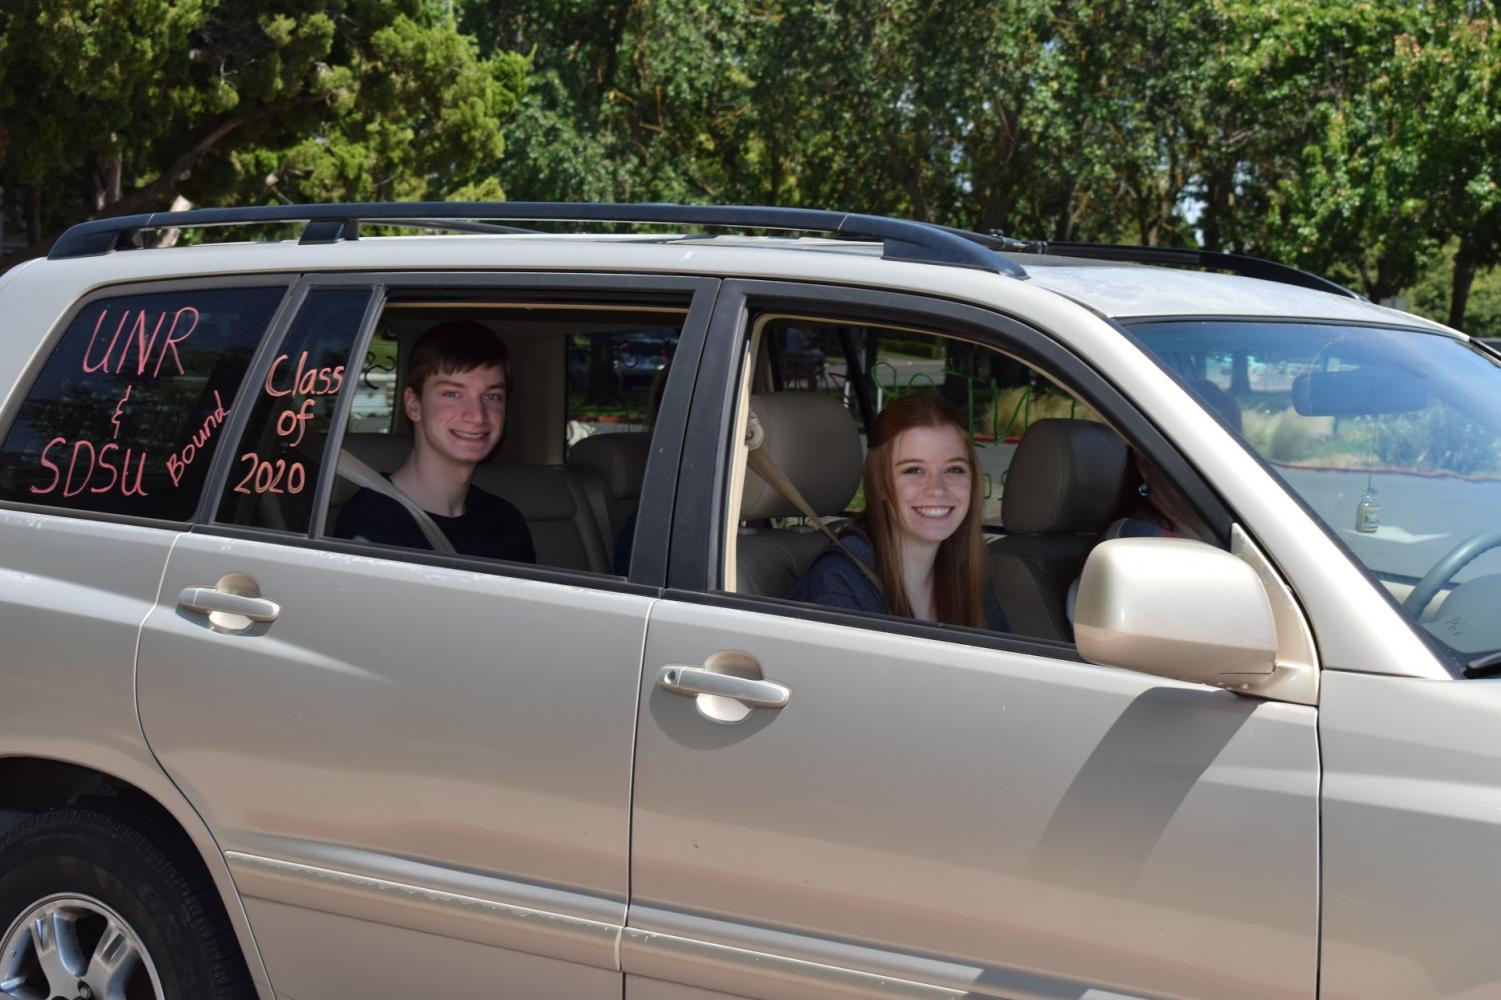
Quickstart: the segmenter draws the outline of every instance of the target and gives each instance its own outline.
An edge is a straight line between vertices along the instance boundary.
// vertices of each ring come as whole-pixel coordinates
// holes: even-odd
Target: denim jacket
[[[819,553],[807,570],[786,595],[787,599],[851,610],[878,613],[889,613],[877,585],[850,559],[852,555],[874,571],[875,565],[874,552],[867,538],[855,531],[842,536],[843,548],[831,544]],[[982,604],[987,628],[996,631],[1007,631],[1006,621],[991,588],[986,586]]]

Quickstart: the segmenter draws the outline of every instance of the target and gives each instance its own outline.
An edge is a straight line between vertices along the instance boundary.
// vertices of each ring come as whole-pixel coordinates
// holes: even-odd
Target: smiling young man
[[[448,321],[432,327],[418,339],[408,359],[403,408],[413,427],[413,448],[402,466],[388,476],[393,486],[424,511],[444,533],[458,554],[535,563],[534,544],[522,515],[512,504],[471,484],[476,466],[493,452],[503,434],[510,372],[505,346],[488,328],[471,321]],[[334,533],[340,537],[412,548],[431,548],[416,521],[395,499],[364,488],[351,499],[339,517]]]

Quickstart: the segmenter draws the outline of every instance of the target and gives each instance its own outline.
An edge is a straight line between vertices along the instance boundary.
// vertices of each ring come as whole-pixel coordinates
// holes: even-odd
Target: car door
[[[1036,331],[980,310],[895,294],[726,282],[700,377],[685,468],[673,539],[671,588],[650,613],[642,678],[633,810],[631,905],[621,953],[629,1000],[706,1000],[721,997],[1312,997],[1317,974],[1318,778],[1315,710],[1088,664],[1067,644],[949,628],[725,592],[721,581],[734,427],[752,317],[779,312],[949,331],[1044,367],[1173,470],[1184,470],[1161,435],[1096,373]],[[686,695],[678,676],[683,666],[768,681],[787,696],[727,712],[709,696]]]
[[[622,987],[616,951],[626,909],[630,774],[641,651],[671,496],[640,518],[635,580],[586,572],[383,549],[322,536],[332,468],[353,402],[355,374],[390,284],[420,285],[434,299],[490,289],[496,296],[669,295],[685,305],[682,381],[691,381],[714,283],[633,277],[628,290],[605,278],[386,276],[309,278],[299,287],[300,307],[259,357],[250,384],[265,389],[225,429],[237,445],[216,472],[223,501],[173,548],[139,647],[139,703],[145,734],[163,765],[204,817],[224,851],[278,995],[398,999],[429,995],[618,998]],[[686,400],[668,391],[648,482],[672,483]],[[562,343],[558,343],[556,390],[563,391]]]
[[[36,353],[0,419],[0,635],[5,636],[4,681],[0,685],[0,722],[11,753],[88,763],[116,773],[154,767],[140,742],[134,707],[133,659],[139,624],[151,607],[169,551],[194,515],[216,441],[200,441],[201,460],[181,465],[182,448],[203,425],[236,401],[255,353],[292,283],[284,274],[251,278],[185,279],[99,287],[74,304],[39,295],[7,316],[15,349]]]

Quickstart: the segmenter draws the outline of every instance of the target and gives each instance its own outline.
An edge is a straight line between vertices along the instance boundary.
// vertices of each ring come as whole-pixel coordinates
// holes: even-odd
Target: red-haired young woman
[[[825,548],[786,596],[791,599],[862,611],[879,612],[951,624],[1006,630],[1004,619],[986,581],[986,564],[980,524],[982,496],[977,458],[962,417],[950,403],[935,395],[919,394],[899,398],[887,405],[874,422],[863,472],[865,508],[842,538],[844,545]]]

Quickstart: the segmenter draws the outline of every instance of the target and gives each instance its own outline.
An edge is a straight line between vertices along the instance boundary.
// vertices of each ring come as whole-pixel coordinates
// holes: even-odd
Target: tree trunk
[[[605,64],[602,69],[594,109],[597,114],[602,107],[608,94],[614,87],[619,64],[620,48],[624,38],[627,19],[631,10],[631,3],[627,0],[622,0],[613,8],[605,58]]]
[[[107,203],[119,202],[123,194],[122,182],[123,166],[123,154],[118,145],[118,136],[112,133],[110,138],[112,146],[111,150],[104,160],[104,189]]]
[[[596,334],[590,338],[589,353],[589,371],[586,383],[585,398],[586,404],[606,406],[622,403],[619,379],[615,369],[615,347],[608,334]]]
[[[210,127],[165,170],[152,182],[127,194],[117,190],[117,196],[100,210],[113,215],[126,215],[159,209],[161,201],[170,194],[175,194],[175,187],[188,177],[200,161],[222,141],[242,126],[321,101],[321,94],[303,95],[284,104],[267,105],[247,115],[226,117]],[[46,234],[42,228],[40,188],[31,188],[28,197],[26,224],[28,246],[8,254],[0,255],[0,270],[24,260],[46,255],[64,230]]]
[[[1071,180],[1063,197],[1061,206],[1053,228],[1053,239],[1060,241],[1070,241],[1073,233],[1075,205],[1079,188],[1079,179],[1076,177]]]
[[[1205,197],[1198,222],[1201,236],[1202,248],[1207,251],[1216,252],[1221,251],[1223,244],[1220,203],[1222,197],[1220,184],[1217,178],[1209,178],[1205,185]]]
[[[1468,300],[1477,269],[1469,238],[1463,238],[1455,258],[1451,286],[1451,294],[1447,324],[1456,329],[1463,329]]]
[[[1232,395],[1245,395],[1251,392],[1249,380],[1249,354],[1244,352],[1237,352],[1233,355],[1231,385],[1229,390]]]
[[[175,246],[181,234],[182,230],[178,228],[170,228],[160,232],[157,236],[154,245],[159,248],[169,248]],[[194,206],[188,199],[181,195],[176,195],[168,210],[173,213],[191,210]]]

